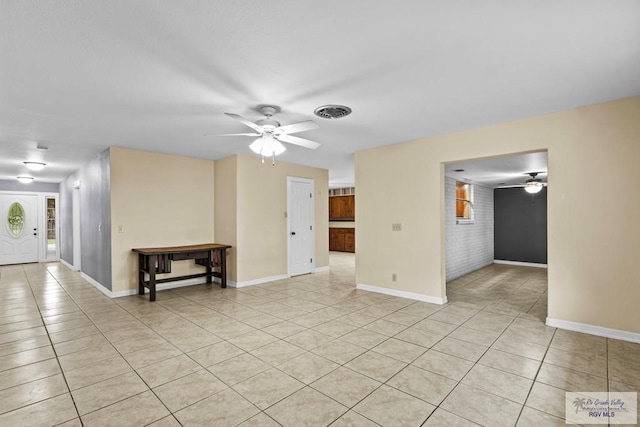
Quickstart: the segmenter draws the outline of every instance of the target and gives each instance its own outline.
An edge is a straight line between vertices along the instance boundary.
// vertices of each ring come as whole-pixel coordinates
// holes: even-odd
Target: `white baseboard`
[[[357,284],[356,289],[372,292],[384,294],[414,300],[436,304],[442,305],[447,303],[447,297],[442,297],[444,298],[429,296],[427,295],[409,292],[386,288],[363,284]]]
[[[547,317],[546,321],[546,325],[562,329],[589,334],[604,337],[637,343],[640,343],[640,333],[629,332],[621,330],[598,326],[575,322],[557,319],[554,319]]]
[[[531,267],[544,268],[548,268],[547,264],[538,263],[520,262],[514,261],[500,260],[496,260],[494,259],[493,263],[498,264],[502,264],[520,266]]]
[[[62,265],[68,268],[69,270],[74,271],[79,271],[73,267],[74,266],[70,264],[61,258],[60,257],[59,261]]]
[[[326,267],[321,267],[315,268],[314,273],[328,272],[330,271],[330,267],[328,266],[324,266]]]
[[[108,289],[102,284],[83,272],[80,272],[80,276],[86,281],[104,294],[109,297],[112,298],[114,297],[112,292]]]
[[[290,278],[285,274],[281,275],[259,278],[246,281],[236,282],[227,280],[227,285],[231,287],[238,288],[250,286],[275,281]]]
[[[137,287],[134,289],[130,289],[114,292],[110,291],[103,285],[84,273],[81,273],[81,277],[108,297],[112,298],[116,298],[133,295],[137,295],[138,291]],[[189,286],[200,284],[204,284],[201,278],[196,278],[192,279],[188,279],[162,284],[156,284],[156,291],[159,291]],[[219,279],[214,278],[214,282],[219,283]],[[145,287],[145,295],[150,291]]]

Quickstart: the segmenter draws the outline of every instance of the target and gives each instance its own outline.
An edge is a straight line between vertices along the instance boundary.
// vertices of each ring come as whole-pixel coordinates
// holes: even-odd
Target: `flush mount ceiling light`
[[[34,179],[33,177],[25,176],[18,176],[17,179],[20,182],[26,184],[31,183]]]
[[[541,180],[535,177],[539,174],[537,173],[530,173],[528,174],[532,177],[531,178],[526,180],[524,188],[526,192],[531,194],[535,194],[541,191],[543,187],[543,184]]]
[[[38,171],[43,169],[46,165],[46,163],[40,162],[28,161],[24,161],[26,162],[22,162],[31,170]]]
[[[341,105],[325,105],[319,107],[314,110],[314,114],[319,117],[327,119],[337,119],[345,117],[351,113],[352,109],[349,107]]]

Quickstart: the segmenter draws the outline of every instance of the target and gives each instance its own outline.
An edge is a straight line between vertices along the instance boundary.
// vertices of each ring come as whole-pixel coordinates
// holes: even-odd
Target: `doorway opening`
[[[495,307],[504,311],[529,312],[544,321],[547,307],[547,205],[546,201],[547,167],[547,151],[543,152],[521,153],[495,157],[459,161],[446,164],[444,176],[444,215],[446,294],[449,301],[457,301]],[[526,180],[531,178],[530,173],[536,173],[542,190],[533,195],[524,189]]]
[[[305,178],[287,177],[287,219],[288,275],[293,276],[314,272],[315,244],[315,234],[314,213],[315,209],[314,180]]]

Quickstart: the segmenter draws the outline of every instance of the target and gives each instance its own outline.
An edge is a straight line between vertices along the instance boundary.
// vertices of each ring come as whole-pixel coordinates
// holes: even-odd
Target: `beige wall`
[[[156,247],[214,242],[214,161],[111,147],[111,208],[112,230],[112,292],[119,292],[137,288],[137,259],[131,249],[137,247]],[[172,263],[172,275],[181,275],[190,272],[202,272],[202,268],[195,267],[192,260]],[[119,232],[119,227],[124,227],[124,233]]]
[[[315,201],[315,268],[329,266],[328,253],[328,170],[280,162],[276,161],[275,167],[265,161],[264,165],[259,157],[236,156],[237,176],[237,226],[236,276],[234,281],[242,282],[288,274],[287,255],[287,219],[285,215],[287,207],[287,176],[314,179]]]
[[[228,280],[237,281],[237,254],[240,249],[237,243],[237,158],[235,156],[215,161],[215,228],[217,243],[229,244],[233,247],[227,251],[227,274]]]
[[[548,214],[549,318],[558,319],[640,333],[640,286],[636,267],[640,254],[640,200],[637,189],[637,164],[640,158],[640,97],[636,97],[483,128],[368,150],[356,153],[356,209],[358,232],[356,236],[357,254],[357,283],[383,287],[438,297],[445,296],[443,216],[444,212],[444,186],[443,163],[548,149],[549,169]],[[391,232],[391,223],[402,223],[402,232]],[[398,273],[398,283],[392,283],[390,275]]]

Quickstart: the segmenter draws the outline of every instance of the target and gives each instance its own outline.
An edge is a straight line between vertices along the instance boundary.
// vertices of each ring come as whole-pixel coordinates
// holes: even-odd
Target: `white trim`
[[[547,317],[546,321],[546,325],[562,329],[589,334],[604,337],[626,341],[637,343],[640,343],[640,333],[629,332],[621,330],[598,326],[575,322],[551,318]]]
[[[387,288],[363,284],[357,284],[356,287],[359,290],[378,293],[425,302],[437,304],[442,305],[447,303],[447,297],[435,297],[422,294],[415,293],[403,291]]]
[[[285,279],[290,278],[290,276],[285,274],[286,275],[281,275],[259,278],[246,281],[238,282],[227,280],[227,284],[229,287],[238,288],[250,286]]]
[[[329,266],[325,266],[323,267],[319,267],[315,268],[314,273],[328,272],[330,271],[330,267]]]
[[[59,262],[67,268],[72,271],[76,271],[73,266],[61,258],[60,257]]]
[[[108,296],[113,299],[113,293],[103,285],[99,282],[94,279],[90,276],[83,272],[80,272],[80,276],[86,281],[107,296]]]
[[[548,268],[548,264],[538,263],[520,262],[514,261],[500,260],[496,260],[494,259],[493,263],[498,264],[512,265],[519,266],[531,267],[542,268]]]

